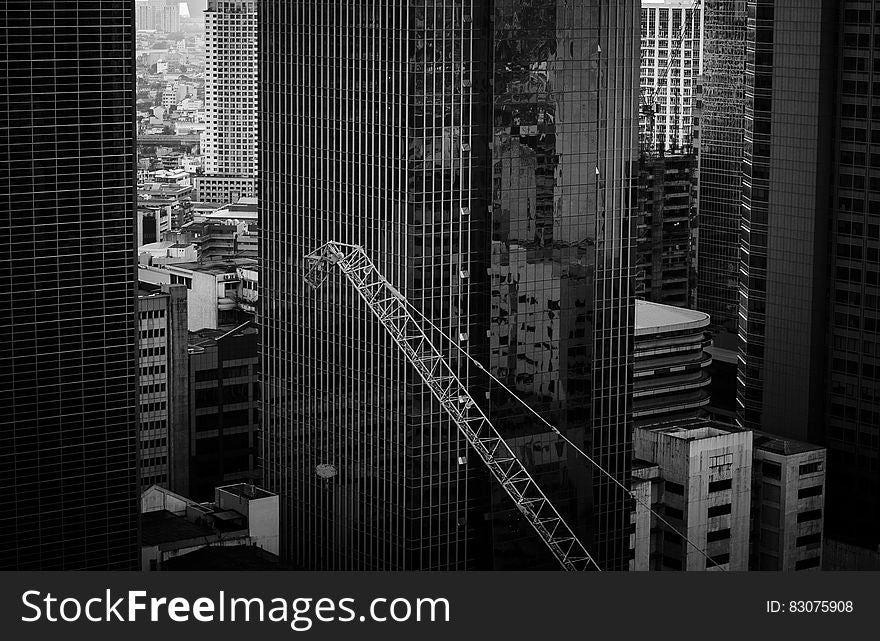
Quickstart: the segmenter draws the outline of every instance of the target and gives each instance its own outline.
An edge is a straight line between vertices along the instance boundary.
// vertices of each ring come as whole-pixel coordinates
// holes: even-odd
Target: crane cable
[[[452,345],[479,369],[487,375],[511,396],[515,399],[552,431],[561,438],[577,452],[621,489],[632,499],[644,507],[659,520],[722,571],[726,571],[719,563],[682,533],[634,493],[561,432],[560,430],[550,423],[519,396],[489,371],[477,360],[456,342],[449,337],[418,309],[403,295],[399,293],[399,299],[420,317],[435,331]]]

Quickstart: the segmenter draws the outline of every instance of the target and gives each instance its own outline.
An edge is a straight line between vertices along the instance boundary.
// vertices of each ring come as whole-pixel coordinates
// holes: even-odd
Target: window
[[[821,533],[816,533],[797,537],[796,542],[796,547],[802,547],[810,545],[818,545],[821,541]]]
[[[798,490],[798,499],[813,497],[822,495],[823,490],[822,484],[804,488]]]
[[[797,523],[802,523],[820,519],[822,515],[822,509],[816,509],[803,512],[797,514]]]
[[[731,513],[731,504],[722,504],[724,505],[713,506],[708,508],[708,517],[711,518],[729,514]]]
[[[799,474],[802,475],[810,474],[822,471],[823,468],[822,461],[810,462],[812,463],[803,464],[799,466]]]
[[[820,563],[819,557],[811,557],[806,559],[796,562],[795,566],[795,570],[801,570],[810,568],[819,567]]]
[[[665,512],[667,516],[677,519],[683,519],[683,512],[681,509],[673,508],[667,505],[665,508]]]
[[[762,474],[766,477],[774,479],[781,479],[781,465],[767,461],[763,461],[762,464]]]
[[[732,487],[732,479],[724,479],[726,480],[711,481],[709,484],[709,492],[711,493],[718,492],[726,490],[730,490]]]
[[[675,494],[680,495],[684,495],[684,486],[681,484],[673,482],[667,480],[665,483],[665,487],[666,491]]]
[[[707,535],[707,543],[710,543],[724,540],[728,540],[730,537],[730,532],[731,532],[729,528],[725,528],[720,530],[708,532]]]
[[[729,553],[722,554],[716,555],[706,559],[706,569],[711,568],[717,565],[723,565],[729,563],[730,557]]]

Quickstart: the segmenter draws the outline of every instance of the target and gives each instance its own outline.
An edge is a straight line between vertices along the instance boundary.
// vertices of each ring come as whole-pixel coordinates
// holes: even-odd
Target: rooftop
[[[636,300],[635,313],[635,336],[642,336],[706,328],[709,324],[710,316],[705,313],[693,310],[641,300]]]
[[[218,487],[217,490],[224,491],[233,495],[248,499],[259,499],[277,496],[273,493],[253,485],[245,483],[236,484]]]
[[[178,263],[168,266],[174,269],[181,269],[196,272],[217,275],[233,273],[237,267],[247,267],[258,264],[256,260],[248,258],[235,258],[222,261],[215,261],[202,263],[196,262]]]
[[[754,439],[753,444],[754,448],[775,453],[786,455],[797,454],[812,451],[824,450],[824,448],[818,445],[774,435],[760,431],[754,431]]]
[[[157,510],[141,514],[142,546],[151,546],[214,535],[215,531],[209,527],[197,524],[166,510]]]

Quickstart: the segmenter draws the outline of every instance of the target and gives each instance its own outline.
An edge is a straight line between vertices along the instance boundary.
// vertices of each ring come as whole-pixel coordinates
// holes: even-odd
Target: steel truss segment
[[[324,282],[333,267],[337,267],[355,289],[360,297],[398,345],[430,391],[455,423],[468,442],[565,570],[582,571],[598,566],[476,403],[454,371],[409,310],[405,297],[386,280],[360,246],[330,241],[305,257],[305,281],[315,289]]]

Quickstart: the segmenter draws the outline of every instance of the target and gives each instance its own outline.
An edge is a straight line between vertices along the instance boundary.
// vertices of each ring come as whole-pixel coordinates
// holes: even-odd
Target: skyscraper
[[[601,0],[580,3],[434,0],[414,6],[401,1],[375,0],[352,3],[273,3],[260,14],[260,55],[261,331],[265,482],[282,497],[282,554],[302,567],[345,569],[466,569],[478,567],[540,567],[554,562],[500,493],[491,495],[481,464],[386,334],[343,281],[331,279],[320,293],[307,290],[299,264],[303,256],[329,239],[362,244],[386,277],[423,313],[626,484],[629,480],[633,327],[631,225],[637,176],[638,3]],[[627,567],[630,510],[626,496],[486,379],[453,348],[443,346],[449,360],[541,484],[605,568]]]
[[[0,567],[24,569],[136,569],[138,565],[138,460],[134,232],[135,202],[134,59],[134,2],[99,1],[87,3],[10,1],[5,3],[0,64],[3,68],[0,145],[5,150],[0,167],[0,276],[6,285],[0,320],[0,397],[4,402],[0,427]]]
[[[814,1],[808,8],[794,0],[750,0],[745,84],[744,150],[742,169],[739,330],[738,419],[743,426],[821,444],[824,420],[825,352],[828,214],[832,168],[833,102],[835,79],[835,0]]]
[[[234,202],[243,197],[255,196],[257,163],[256,135],[257,97],[257,0],[209,0],[205,14],[206,63],[205,74],[205,107],[207,126],[202,138],[202,151],[205,157],[204,174],[195,178],[196,197],[202,201],[227,203]]]
[[[880,543],[880,369],[880,161],[880,85],[877,80],[880,45],[876,34],[880,24],[880,3],[876,0],[845,0],[840,3],[837,58],[836,120],[834,127],[835,145],[832,158],[835,166],[830,231],[830,269],[827,352],[828,374],[825,396],[826,445],[828,453],[826,530],[830,536],[877,550]]]
[[[746,0],[703,0],[702,56],[702,112],[700,124],[701,138],[699,160],[699,239],[697,247],[697,308],[710,314],[715,334],[715,346],[735,351],[738,321],[738,283],[743,141],[744,86],[747,4]]]

